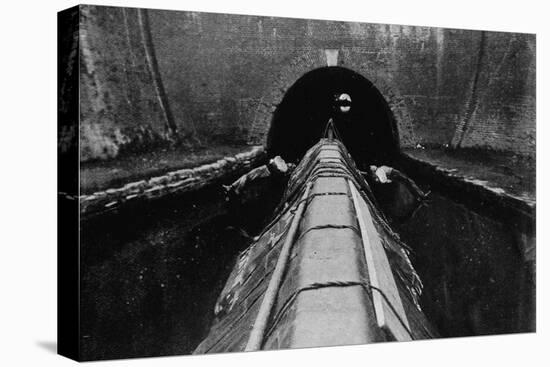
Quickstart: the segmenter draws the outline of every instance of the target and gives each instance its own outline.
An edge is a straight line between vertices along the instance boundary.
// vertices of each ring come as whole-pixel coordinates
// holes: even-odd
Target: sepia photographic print
[[[536,265],[535,248],[536,34],[261,16],[81,5],[58,12],[58,353],[80,361],[301,348],[535,332]]]

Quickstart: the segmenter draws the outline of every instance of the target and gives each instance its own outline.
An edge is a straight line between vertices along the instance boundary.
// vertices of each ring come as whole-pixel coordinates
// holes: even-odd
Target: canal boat
[[[215,306],[215,317],[207,336],[195,350],[195,354],[345,345],[390,341],[404,341],[433,338],[438,335],[424,315],[419,302],[422,284],[411,263],[410,250],[392,229],[377,204],[371,188],[343,144],[329,127],[330,132],[308,151],[291,174],[282,199],[271,220],[263,230],[239,256]]]

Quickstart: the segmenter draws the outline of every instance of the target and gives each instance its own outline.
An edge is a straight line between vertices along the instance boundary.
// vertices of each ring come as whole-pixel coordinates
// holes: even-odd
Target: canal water
[[[191,353],[207,333],[213,317],[214,304],[234,263],[237,254],[250,243],[250,236],[256,235],[268,219],[282,192],[264,181],[249,189],[246,204],[237,206],[227,202],[218,188],[207,189],[191,197],[167,198],[82,222],[81,227],[81,348],[84,359],[105,359],[156,356]],[[480,215],[438,193],[431,193],[431,200],[408,220],[393,226],[414,250],[413,262],[424,283],[422,306],[425,313],[443,337],[534,331],[534,267],[524,261],[517,246],[518,235],[512,227],[486,216]]]
[[[86,220],[81,223],[81,348],[84,360],[190,354],[208,332],[216,300],[233,266],[237,254],[251,242],[250,237],[258,233],[276,205],[280,195],[280,189],[265,182],[257,182],[248,190],[246,204],[238,206],[226,201],[219,187],[203,190],[188,197],[172,197],[129,208],[119,212]]]
[[[401,224],[394,227],[400,234],[403,241],[411,246],[414,251],[413,263],[423,282],[424,288],[421,302],[424,311],[430,321],[435,325],[442,336],[453,337],[535,331],[535,264],[524,256],[522,250],[522,241],[534,241],[534,237],[521,233],[513,223],[504,223],[485,215],[481,215],[447,198],[439,193],[432,193],[428,205],[420,208],[413,217]]]

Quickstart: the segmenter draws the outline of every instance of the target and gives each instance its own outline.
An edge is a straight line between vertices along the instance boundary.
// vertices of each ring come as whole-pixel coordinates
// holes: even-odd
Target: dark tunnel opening
[[[269,156],[281,155],[287,161],[298,162],[307,150],[323,136],[328,120],[332,118],[342,140],[360,169],[365,169],[371,164],[391,164],[399,153],[399,139],[395,120],[387,102],[377,88],[366,78],[354,71],[341,67],[332,66],[316,69],[305,74],[290,87],[275,111],[268,135],[267,148]],[[351,97],[351,107],[348,112],[341,112],[334,99],[345,93]]]

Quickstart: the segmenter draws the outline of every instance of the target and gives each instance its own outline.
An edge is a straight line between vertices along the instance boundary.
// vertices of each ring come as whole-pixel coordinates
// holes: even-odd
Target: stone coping
[[[111,188],[88,195],[82,195],[78,197],[81,217],[113,210],[129,202],[134,202],[138,200],[146,200],[159,198],[172,194],[179,194],[196,190],[202,188],[222,179],[231,174],[243,173],[258,165],[265,157],[265,151],[263,146],[256,146],[248,151],[220,159],[213,163],[202,165],[197,167],[173,171],[161,176],[153,177],[149,179],[130,183],[118,188]],[[65,195],[68,199],[76,199],[76,198]]]
[[[466,174],[458,169],[438,166],[437,162],[425,160],[403,152],[400,162],[407,173],[416,180],[435,188],[443,189],[444,193],[450,195],[454,200],[468,205],[472,205],[482,210],[488,211],[496,217],[517,218],[530,225],[534,225],[536,210],[536,202],[533,195],[518,195],[498,186],[496,182],[481,180]]]

